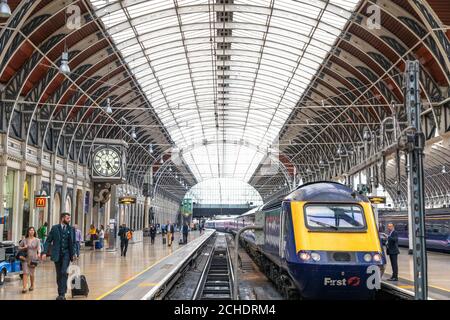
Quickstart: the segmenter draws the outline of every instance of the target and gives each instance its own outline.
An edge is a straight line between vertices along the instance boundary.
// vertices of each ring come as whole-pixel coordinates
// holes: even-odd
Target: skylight
[[[134,73],[156,112],[167,129],[198,181],[218,177],[236,178],[247,182],[264,156],[264,152],[274,143],[283,125],[342,30],[359,0],[307,0],[303,1],[283,0],[156,0],[100,1],[91,0],[93,5],[124,58]],[[198,146],[192,150],[188,148],[193,145]],[[256,152],[255,146],[259,147],[260,152]]]

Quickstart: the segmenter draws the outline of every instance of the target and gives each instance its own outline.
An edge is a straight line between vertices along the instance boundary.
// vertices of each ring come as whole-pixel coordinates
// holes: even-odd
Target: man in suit
[[[182,227],[183,243],[186,244],[187,244],[188,235],[189,231],[189,227],[188,222],[185,222]]]
[[[70,226],[70,221],[71,217],[69,213],[62,213],[60,217],[60,223],[52,227],[44,245],[44,253],[41,260],[45,260],[51,245],[51,260],[55,263],[55,267],[57,276],[58,296],[55,300],[65,300],[65,295],[67,291],[67,284],[68,276],[67,272],[70,262],[76,260],[76,249],[75,232],[74,228]]]
[[[392,275],[390,279],[387,280],[390,281],[398,281],[398,254],[400,253],[398,243],[398,235],[396,231],[393,223],[390,223],[387,225],[388,233],[387,241],[386,245],[387,251],[387,255],[389,256],[392,268]]]

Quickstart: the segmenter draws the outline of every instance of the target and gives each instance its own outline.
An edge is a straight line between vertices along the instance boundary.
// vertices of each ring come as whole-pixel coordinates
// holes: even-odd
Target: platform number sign
[[[193,211],[193,204],[192,199],[186,198],[188,199],[183,199],[183,201],[181,207],[181,212],[183,216],[187,217],[191,215],[192,215]]]

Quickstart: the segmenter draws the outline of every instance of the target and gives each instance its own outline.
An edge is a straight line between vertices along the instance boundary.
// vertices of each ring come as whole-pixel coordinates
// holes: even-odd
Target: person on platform
[[[157,232],[156,228],[154,224],[153,223],[150,227],[149,232],[150,232],[151,244],[153,245],[155,241],[156,233]]]
[[[183,241],[184,244],[187,244],[188,235],[189,231],[189,227],[188,222],[185,222],[182,227],[182,231]]]
[[[75,251],[77,258],[80,256],[80,249],[82,238],[81,230],[77,227],[79,226],[75,224],[73,227],[74,227],[75,231]]]
[[[167,238],[168,246],[171,246],[173,240],[174,234],[174,225],[167,221],[166,227],[167,233]]]
[[[52,227],[49,233],[44,246],[44,252],[41,257],[44,261],[51,247],[51,259],[55,264],[58,293],[57,300],[65,300],[65,295],[67,291],[67,283],[68,275],[67,270],[71,261],[76,260],[75,239],[75,229],[70,226],[71,215],[65,212],[60,214],[60,223]]]
[[[165,245],[167,241],[166,240],[166,236],[167,232],[166,225],[162,224],[161,225],[161,229],[162,241],[163,245]]]
[[[100,244],[100,249],[103,248],[104,244],[105,234],[104,226],[102,225],[101,224],[100,229],[98,233],[98,236]]]
[[[43,222],[45,223],[38,229],[37,234],[38,238],[40,239],[41,251],[42,253],[43,249],[43,246],[45,242],[47,236],[48,228],[48,224],[47,222]]]
[[[29,291],[34,291],[35,275],[35,269],[37,265],[41,251],[40,239],[38,238],[34,227],[28,227],[25,238],[21,241],[19,246],[19,250],[26,252],[26,255],[21,262],[22,263],[23,277],[23,286],[22,293],[26,293],[28,284],[28,277],[30,280],[30,284]]]
[[[89,230],[88,234],[89,240],[88,244],[90,245],[88,246],[94,246],[94,241],[97,240],[97,232],[96,228],[94,224],[91,224]]]
[[[204,231],[205,224],[205,220],[203,218],[200,222],[199,227],[200,234],[202,234]]]
[[[120,237],[120,241],[121,255],[122,256],[126,257],[126,255],[128,247],[128,241],[129,243],[128,235],[130,230],[127,226],[126,228],[126,224],[122,224],[122,225],[119,229],[118,236]]]
[[[397,231],[396,231],[393,223],[389,223],[387,226],[388,233],[387,238],[386,249],[387,247],[387,255],[389,256],[392,268],[392,274],[391,278],[388,279],[388,281],[398,281],[398,254],[400,253],[398,243],[398,235]]]
[[[41,241],[41,243],[45,243],[45,242],[47,235],[48,223],[46,222],[37,230],[38,237]]]

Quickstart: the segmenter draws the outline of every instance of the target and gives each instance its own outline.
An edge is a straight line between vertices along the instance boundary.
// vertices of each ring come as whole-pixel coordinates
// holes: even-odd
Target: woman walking
[[[38,263],[41,251],[40,240],[37,236],[36,232],[34,227],[29,227],[26,234],[25,239],[22,240],[20,245],[19,250],[26,252],[26,257],[22,258],[23,281],[23,286],[22,293],[26,293],[28,284],[28,278],[30,278],[31,287],[29,287],[29,291],[34,291],[35,275],[35,270]]]

